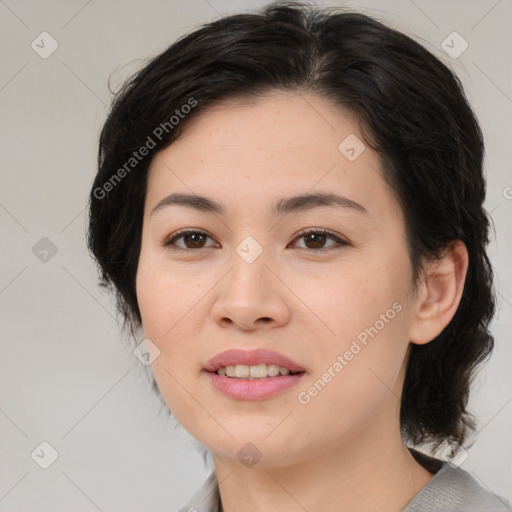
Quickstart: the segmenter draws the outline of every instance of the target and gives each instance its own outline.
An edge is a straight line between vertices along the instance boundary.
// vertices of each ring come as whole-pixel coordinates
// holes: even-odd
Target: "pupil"
[[[311,233],[305,238],[310,239],[312,239],[314,246],[314,248],[321,248],[325,242],[326,235],[321,233]],[[315,237],[319,237],[320,239],[321,240],[315,242]]]
[[[192,239],[192,245],[193,247],[197,247],[201,245],[202,238],[204,238],[204,235],[198,233],[195,233],[191,234],[185,235],[185,238],[186,242]],[[190,249],[190,244],[186,243],[187,247],[189,247]]]

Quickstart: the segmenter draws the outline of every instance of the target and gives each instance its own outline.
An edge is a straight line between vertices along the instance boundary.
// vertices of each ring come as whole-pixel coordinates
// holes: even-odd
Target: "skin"
[[[414,291],[406,242],[404,216],[392,192],[381,176],[379,156],[368,146],[355,161],[349,161],[337,147],[351,133],[363,140],[355,119],[328,100],[308,93],[274,92],[257,101],[225,100],[190,122],[179,139],[154,157],[149,173],[137,283],[137,293],[145,336],[161,349],[153,365],[154,375],[167,405],[184,428],[213,453],[223,512],[239,511],[242,502],[246,511],[400,511],[428,482],[433,475],[415,461],[400,439],[399,404],[410,343],[427,343],[443,330],[455,313],[461,297],[467,266],[467,251],[461,241],[453,245],[440,260],[425,265],[426,274]],[[299,385],[260,401],[233,400],[216,391],[202,368],[213,355],[231,348],[245,349],[266,348],[282,353],[307,370]],[[299,402],[297,395],[315,383],[361,333],[397,302],[403,307],[307,405]],[[317,191],[338,193],[363,205],[368,215],[346,208],[326,207],[275,217],[270,210],[274,202],[284,197]],[[156,204],[171,192],[197,193],[224,204],[226,215],[210,214],[174,205],[150,215]],[[166,239],[182,228],[195,228],[209,235],[198,247],[189,239],[176,239],[177,252],[163,246]],[[247,263],[235,250],[248,235],[254,238],[264,251],[253,263]],[[349,245],[340,245],[329,237],[315,246],[307,237],[297,235],[306,228],[330,230]],[[250,441],[262,455],[256,464],[248,468],[236,454]]]

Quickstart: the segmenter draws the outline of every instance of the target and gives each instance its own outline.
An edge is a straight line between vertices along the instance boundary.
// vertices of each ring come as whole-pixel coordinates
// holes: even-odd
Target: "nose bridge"
[[[246,237],[237,247],[232,259],[232,267],[223,280],[220,292],[213,309],[213,313],[217,322],[234,323],[246,329],[254,328],[258,322],[265,325],[285,322],[289,315],[286,299],[283,295],[284,290],[279,285],[279,281],[270,269],[273,263],[269,260],[270,250],[266,251],[253,237]]]
[[[269,281],[272,274],[267,267],[270,263],[269,258],[269,251],[264,251],[263,247],[253,237],[247,237],[236,247],[236,251],[232,260],[233,267],[228,276],[228,292],[239,301],[254,305],[263,300],[265,295],[274,287]]]

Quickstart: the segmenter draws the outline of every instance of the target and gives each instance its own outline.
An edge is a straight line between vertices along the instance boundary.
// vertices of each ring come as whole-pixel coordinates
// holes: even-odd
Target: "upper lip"
[[[216,372],[221,367],[243,365],[274,364],[288,369],[292,372],[301,372],[305,371],[302,367],[283,355],[273,351],[264,349],[257,349],[248,351],[236,349],[232,349],[220,353],[216,355],[207,362],[204,369],[209,372]]]

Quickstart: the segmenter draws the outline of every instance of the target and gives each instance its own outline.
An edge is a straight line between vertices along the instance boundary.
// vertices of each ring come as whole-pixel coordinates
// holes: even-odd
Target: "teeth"
[[[219,375],[233,378],[250,379],[259,379],[269,377],[274,377],[280,375],[288,375],[292,373],[289,369],[273,364],[244,365],[243,364],[218,368],[217,372]]]
[[[258,364],[260,365],[249,366],[249,377],[252,378],[265,378],[268,374],[267,365],[265,364]]]
[[[267,375],[272,377],[275,376],[279,375],[280,371],[280,367],[277,365],[276,365],[270,364],[272,365],[267,365]]]
[[[250,372],[250,367],[247,365],[236,365],[235,368],[235,377],[238,378],[242,378],[246,379],[249,378]]]

